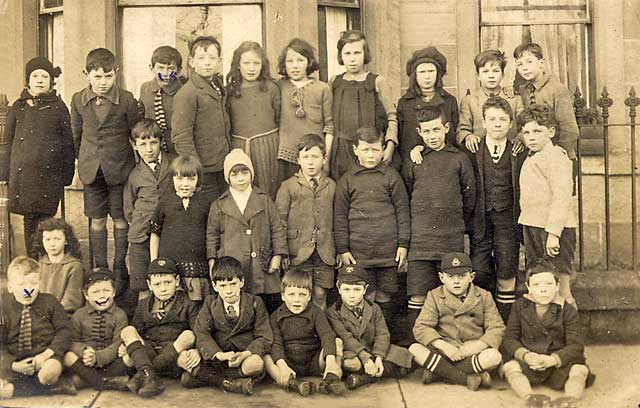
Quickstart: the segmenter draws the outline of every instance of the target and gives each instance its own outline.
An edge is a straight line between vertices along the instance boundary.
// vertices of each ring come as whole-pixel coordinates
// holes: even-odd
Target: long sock
[[[102,381],[102,377],[95,368],[86,366],[82,362],[79,358],[69,369],[72,373],[78,376],[87,383],[93,388],[97,390],[101,389]]]
[[[575,365],[574,365],[569,373],[569,377],[565,383],[564,388],[566,395],[578,399],[581,397],[586,385],[588,374],[588,370],[585,366],[581,366],[585,369],[577,369]]]
[[[107,256],[107,233],[106,229],[96,230],[90,228],[90,236],[95,266],[98,267],[108,267]]]
[[[207,384],[217,386],[221,386],[225,377],[219,373],[216,369],[208,365],[201,362],[193,371],[193,375],[199,380]]]
[[[147,351],[143,345],[140,341],[135,341],[127,346],[127,353],[130,357],[133,362],[135,367],[137,371],[147,368],[153,368],[153,365]]]
[[[424,368],[454,384],[465,385],[467,384],[467,375],[449,362],[447,358],[439,353],[429,350],[429,354],[426,359],[423,365]]]
[[[408,302],[408,308],[406,322],[407,327],[407,331],[406,338],[412,342],[416,342],[413,334],[413,328],[420,312],[425,302],[417,302],[410,300]]]
[[[456,363],[455,362],[455,367],[467,374],[479,374],[485,370],[481,365],[479,359],[479,353],[474,355],[473,355],[462,360]]]
[[[506,325],[509,318],[512,306],[514,303],[516,298],[515,291],[498,291],[496,297],[496,305],[501,316]]]
[[[513,390],[520,398],[525,399],[532,393],[531,385],[528,379],[522,372],[515,372],[505,373],[507,382]]]
[[[114,240],[114,254],[113,269],[115,270],[122,271],[126,274],[127,269],[125,260],[126,258],[128,247],[128,228],[115,228],[115,226],[113,230]]]
[[[387,302],[377,302],[377,303],[381,309],[383,315],[387,326],[390,332],[395,332],[394,328],[391,327],[396,325],[394,324],[395,320],[394,318],[395,312],[395,306],[392,301]]]
[[[391,362],[383,360],[384,371],[383,372],[383,377],[397,378],[401,378],[405,377],[408,373],[408,369],[405,368]]]
[[[175,349],[173,345],[169,345],[164,347],[160,353],[153,359],[152,363],[153,367],[157,372],[161,372],[166,371],[172,367],[176,366],[177,359],[179,354]]]

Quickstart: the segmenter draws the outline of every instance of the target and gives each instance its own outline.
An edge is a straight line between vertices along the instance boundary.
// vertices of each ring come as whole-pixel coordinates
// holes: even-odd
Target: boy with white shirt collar
[[[513,112],[508,101],[500,97],[489,97],[482,107],[482,112],[486,134],[481,139],[475,153],[461,145],[470,157],[474,170],[476,182],[476,200],[471,233],[471,257],[476,275],[475,283],[493,294],[502,318],[507,322],[512,304],[515,300],[516,275],[518,270],[519,252],[522,234],[517,221],[519,214],[519,174],[526,155],[523,151],[516,154],[512,153],[513,142],[507,138],[513,123]]]

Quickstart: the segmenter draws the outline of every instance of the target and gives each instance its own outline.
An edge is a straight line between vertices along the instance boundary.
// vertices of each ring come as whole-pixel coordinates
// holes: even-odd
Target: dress
[[[250,157],[255,171],[253,183],[269,194],[274,200],[280,184],[278,176],[277,157],[279,140],[278,125],[280,113],[280,91],[276,84],[271,81],[259,82],[255,81],[250,83],[243,82],[240,97],[229,96],[227,100],[232,132],[231,141],[231,149],[240,148]],[[267,87],[264,91],[260,88],[262,84]]]
[[[189,206],[185,209],[181,198],[174,193],[161,197],[155,212],[150,222],[151,231],[160,237],[158,256],[172,259],[176,262],[181,279],[190,299],[200,301],[212,292],[208,276],[208,264],[206,256],[206,230],[209,207],[206,197],[197,191],[189,200]]]

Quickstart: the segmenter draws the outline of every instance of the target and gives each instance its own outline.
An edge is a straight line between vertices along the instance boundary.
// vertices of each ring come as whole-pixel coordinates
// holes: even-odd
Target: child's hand
[[[340,254],[336,255],[336,268],[338,269],[342,267],[342,260],[340,255],[338,255]]]
[[[381,357],[379,356],[377,356],[375,360],[376,372],[375,377],[380,377],[383,375],[384,369],[383,361]]]
[[[399,270],[403,268],[406,261],[407,255],[407,248],[399,247],[397,249],[395,260],[398,264],[398,268],[397,269]]]
[[[474,134],[470,133],[465,137],[464,142],[466,147],[471,153],[475,153],[477,152],[479,147],[479,143],[481,139],[480,137]]]
[[[352,252],[347,252],[345,253],[339,255],[339,256],[341,260],[341,266],[346,265],[354,265],[356,264],[356,260],[351,253]]]
[[[282,258],[282,266],[283,270],[288,271],[290,266],[290,258],[287,256],[286,256]]]
[[[289,381],[290,377],[296,378],[296,372],[287,365],[285,364],[284,366],[280,366],[279,373],[276,379],[277,384],[281,386],[287,386]]]
[[[541,370],[544,370],[552,367],[556,367],[557,366],[557,362],[555,358],[550,355],[540,355],[540,359],[539,366]]]
[[[45,362],[47,360],[53,357],[54,353],[51,349],[47,349],[33,357],[33,364],[36,371],[40,371],[40,370]]]
[[[212,258],[208,260],[209,268],[209,272],[211,277],[213,274],[213,272],[215,264],[215,259]]]
[[[523,359],[526,364],[533,370],[541,370],[540,366],[541,364],[541,357],[542,356],[537,353],[533,352],[528,352],[524,354]]]
[[[185,367],[187,370],[191,370],[200,364],[201,360],[202,359],[200,354],[197,349],[190,349],[185,351],[186,359],[185,363]]]
[[[383,161],[388,165],[390,165],[392,161],[393,155],[395,148],[395,143],[392,142],[388,142],[384,150],[383,155]]]
[[[25,375],[33,375],[35,372],[34,358],[30,357],[22,360],[13,362],[11,367],[13,371]]]
[[[270,274],[278,273],[280,270],[281,262],[282,258],[281,255],[276,255],[271,258],[270,266],[268,272]]]
[[[119,358],[124,356],[127,354],[126,347],[124,343],[123,344],[122,342],[118,348],[117,355]]]
[[[232,351],[224,352],[220,351],[214,355],[214,359],[216,359],[219,361],[227,361],[231,359],[236,353]]]
[[[513,86],[507,86],[502,88],[503,91],[506,97],[510,99],[515,97],[515,90]]]
[[[82,358],[83,362],[84,365],[90,367],[94,366],[96,364],[96,360],[95,351],[92,347],[89,346],[84,349]]]
[[[464,343],[459,348],[460,352],[462,353],[465,358],[479,353],[488,347],[483,341],[477,340],[471,340]]]
[[[375,362],[371,359],[368,359],[364,364],[364,370],[367,375],[371,376],[375,376],[377,369]]]
[[[460,349],[442,340],[442,343],[438,343],[437,348],[441,350],[449,359],[455,362],[459,361],[465,358]]]
[[[546,252],[548,256],[553,257],[557,256],[559,253],[560,245],[559,241],[559,237],[553,234],[549,233],[547,238],[546,245]]]
[[[522,134],[518,134],[514,140],[513,139],[512,155],[515,156],[521,152],[525,150],[525,146],[523,142]]]
[[[244,360],[250,356],[251,352],[247,350],[244,350],[246,351],[235,353],[229,360],[229,367],[235,368],[240,366]]]
[[[425,149],[425,147],[421,145],[417,145],[411,150],[410,154],[410,158],[415,164],[420,165],[423,161],[421,152]]]

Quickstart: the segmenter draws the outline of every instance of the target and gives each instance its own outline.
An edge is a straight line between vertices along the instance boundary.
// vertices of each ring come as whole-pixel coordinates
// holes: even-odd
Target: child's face
[[[7,287],[9,292],[13,294],[17,302],[24,305],[31,305],[36,299],[39,292],[39,285],[40,277],[38,273],[30,273],[24,276],[24,267],[16,267],[16,270],[9,272]]]
[[[536,303],[544,305],[550,304],[552,302],[559,290],[559,284],[556,280],[554,274],[551,272],[545,272],[532,275],[527,283],[528,292]]]
[[[91,70],[87,75],[91,88],[96,95],[102,96],[108,93],[111,89],[115,83],[116,73],[115,68],[110,71],[106,72],[101,68]]]
[[[306,57],[299,53],[289,48],[286,53],[285,60],[285,69],[287,74],[290,79],[298,81],[303,80],[307,78],[307,68],[309,62]]]
[[[357,74],[364,70],[364,47],[365,43],[364,40],[359,40],[361,41],[352,42],[345,44],[341,52],[341,56],[345,67],[348,73]]]
[[[306,308],[311,298],[311,294],[309,290],[305,288],[289,287],[285,287],[285,288],[281,295],[283,301],[288,309],[294,314],[299,314],[303,312]]]
[[[157,300],[164,301],[169,300],[175,293],[180,283],[179,275],[167,274],[153,274],[148,277],[147,282],[149,288]]]
[[[137,138],[132,145],[133,148],[140,156],[146,163],[150,163],[158,159],[159,155],[160,155],[161,145],[160,139],[155,137],[145,137],[143,138]]]
[[[361,165],[366,168],[373,168],[377,166],[382,160],[383,154],[383,150],[382,141],[378,141],[373,143],[368,143],[364,141],[359,140],[354,148],[355,155],[356,155]]]
[[[51,88],[51,79],[49,73],[45,70],[41,69],[37,69],[32,71],[29,78],[28,85],[29,92],[34,96],[37,96],[48,92]]]
[[[252,82],[258,79],[262,69],[262,60],[256,52],[252,51],[246,51],[241,55],[240,60],[240,71],[243,81]]]
[[[507,112],[502,109],[492,107],[485,110],[484,117],[484,125],[487,132],[487,135],[497,140],[502,140],[506,138],[511,125],[511,120]]]
[[[100,280],[90,285],[86,290],[84,294],[85,298],[92,308],[99,311],[103,311],[110,308],[114,301],[115,290],[111,280]]]
[[[176,62],[168,63],[155,62],[154,66],[150,66],[150,68],[158,85],[162,87],[167,86],[171,84],[178,78],[179,73]]]
[[[469,287],[475,276],[475,272],[466,272],[462,274],[451,274],[443,272],[439,272],[439,277],[444,286],[446,290],[456,296],[460,296],[465,294]]]
[[[437,118],[430,121],[424,122],[419,122],[417,130],[426,146],[433,150],[438,151],[445,147],[445,138],[450,126],[448,122],[443,124],[442,120],[441,118]]]
[[[179,197],[184,198],[188,198],[192,196],[196,190],[198,181],[198,175],[190,176],[183,176],[179,174],[173,175],[173,182],[176,193]]]
[[[238,168],[234,168],[230,171],[229,178],[229,186],[238,191],[244,191],[248,189],[251,184],[251,171],[245,166]]]
[[[416,68],[416,80],[418,85],[422,91],[426,91],[430,92],[434,91],[437,78],[437,67],[432,63],[420,63]]]
[[[359,305],[363,301],[368,285],[360,283],[339,283],[338,290],[341,297],[343,303],[350,307],[354,307]]]
[[[308,177],[316,177],[320,175],[326,160],[323,153],[319,147],[315,146],[310,149],[301,150],[299,151],[298,160],[300,166],[303,174]]]
[[[530,151],[535,152],[541,151],[551,140],[555,134],[555,128],[553,127],[548,128],[545,126],[541,125],[534,121],[530,121],[523,126],[521,130],[525,144]]]
[[[535,55],[527,51],[522,53],[520,57],[516,59],[516,66],[517,70],[520,74],[525,80],[530,81],[537,79],[542,73],[544,64],[544,59],[538,59]]]
[[[42,238],[44,248],[46,252],[49,257],[53,257],[58,256],[64,253],[66,242],[65,234],[63,230],[54,230],[50,231],[43,231]]]
[[[480,68],[477,74],[477,77],[480,82],[482,88],[488,91],[492,91],[498,89],[500,86],[503,75],[502,70],[498,61],[488,61],[485,65]]]
[[[197,74],[206,78],[211,78],[214,74],[218,73],[221,62],[221,59],[218,53],[217,47],[212,44],[205,50],[203,47],[197,47],[194,51],[193,57],[189,57],[190,64]]]
[[[230,304],[235,304],[240,300],[241,290],[244,285],[244,279],[240,279],[236,277],[231,280],[221,280],[213,282],[213,288],[224,301]]]

